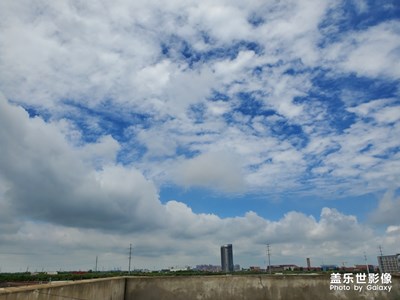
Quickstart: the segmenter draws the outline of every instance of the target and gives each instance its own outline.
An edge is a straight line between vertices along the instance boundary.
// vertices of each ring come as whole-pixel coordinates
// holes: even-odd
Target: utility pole
[[[267,248],[268,264],[269,274],[272,274],[271,266],[270,257],[270,246],[271,245],[267,244]]]
[[[95,272],[97,272],[98,264],[98,257],[96,254],[96,261],[95,268]]]
[[[367,260],[366,252],[364,250],[364,256],[365,262],[367,269],[368,275],[370,273],[369,270],[369,268]]]
[[[129,263],[128,274],[130,274],[131,264],[131,256],[132,248],[132,244],[130,244],[129,255]]]
[[[385,273],[384,270],[383,255],[382,248],[380,244],[379,247],[378,247],[380,251],[380,258],[379,260],[381,269],[381,273]]]

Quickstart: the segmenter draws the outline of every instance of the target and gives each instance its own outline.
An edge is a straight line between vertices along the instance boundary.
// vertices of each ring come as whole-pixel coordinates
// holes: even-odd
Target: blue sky
[[[307,256],[318,265],[321,261],[338,264],[345,260],[351,264],[363,262],[364,251],[375,265],[379,244],[387,254],[400,252],[400,238],[400,172],[400,101],[399,95],[400,65],[400,7],[397,1],[252,1],[244,3],[232,1],[170,2],[117,0],[112,3],[69,1],[61,2],[39,1],[3,1],[0,5],[0,145],[0,267],[4,270],[43,269],[93,268],[93,257],[98,256],[103,268],[126,268],[126,253],[130,243],[134,245],[136,267],[148,269],[209,263],[219,264],[219,246],[226,243],[234,244],[235,261],[245,267],[264,264],[266,242],[274,249],[273,262],[304,264]]]

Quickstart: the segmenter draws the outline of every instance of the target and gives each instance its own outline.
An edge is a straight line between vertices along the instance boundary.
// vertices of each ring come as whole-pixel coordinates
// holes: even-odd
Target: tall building
[[[377,256],[378,260],[379,268],[381,273],[400,273],[400,254],[395,254],[397,255],[393,255]]]
[[[232,244],[228,244],[221,246],[221,263],[222,271],[225,272],[233,272],[234,270],[233,257],[233,253]]]
[[[307,263],[307,268],[310,269],[311,267],[311,263],[310,258],[308,258],[306,259]]]

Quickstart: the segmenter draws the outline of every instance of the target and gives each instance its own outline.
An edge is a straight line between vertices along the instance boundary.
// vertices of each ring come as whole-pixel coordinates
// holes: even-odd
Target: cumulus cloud
[[[227,242],[233,243],[236,263],[244,265],[263,265],[266,243],[271,243],[273,250],[273,259],[275,263],[289,262],[304,265],[302,257],[312,257],[318,266],[321,259],[327,259],[332,263],[339,264],[344,255],[356,263],[360,261],[359,254],[366,250],[373,255],[375,250],[371,243],[380,241],[375,238],[371,229],[358,223],[354,216],[345,215],[333,209],[324,208],[319,219],[296,212],[290,212],[276,222],[262,218],[254,212],[248,212],[243,217],[223,218],[210,214],[197,214],[184,204],[176,201],[170,201],[165,205],[164,228],[155,228],[146,232],[117,233],[83,228],[76,228],[41,222],[25,222],[15,234],[1,236],[8,245],[7,249],[18,245],[30,250],[34,255],[41,257],[46,252],[47,266],[58,268],[56,255],[64,255],[65,263],[71,266],[91,267],[90,259],[93,259],[93,252],[99,254],[101,265],[107,268],[126,264],[126,241],[132,242],[134,249],[134,265],[139,268],[148,268],[155,265],[166,267],[185,264],[192,265],[206,263],[219,264],[219,246]],[[24,261],[15,253],[18,265],[23,265]],[[392,231],[383,238],[396,238]],[[31,268],[38,268],[40,263],[31,264]],[[79,257],[73,263],[69,257]],[[45,236],[42,232],[49,232]]]
[[[244,187],[244,181],[242,169],[240,162],[240,157],[227,151],[225,152],[215,152],[205,153],[190,159],[182,161],[172,173],[177,183],[181,184],[186,187],[194,186],[205,187],[210,187],[229,192],[241,191]]]
[[[10,216],[19,216],[17,221],[6,226],[2,217],[0,238],[9,245],[4,249],[6,257],[14,257],[22,266],[29,255],[13,254],[13,247],[23,247],[34,256],[43,253],[50,257],[49,266],[58,268],[56,257],[66,251],[81,258],[75,264],[88,265],[85,261],[96,249],[102,248],[103,263],[109,268],[113,263],[124,262],[120,247],[129,239],[133,240],[135,247],[135,255],[139,258],[138,267],[145,267],[152,263],[167,266],[185,262],[189,264],[217,261],[219,244],[227,242],[234,242],[237,259],[247,263],[261,263],[263,259],[263,248],[267,242],[274,244],[276,259],[284,259],[295,255],[291,248],[299,246],[303,255],[328,256],[334,251],[343,252],[343,247],[355,246],[363,241],[374,238],[372,229],[360,224],[355,216],[345,215],[334,209],[324,208],[319,219],[299,212],[288,212],[281,220],[271,221],[251,211],[242,216],[226,218],[221,218],[213,214],[195,213],[183,202],[170,201],[163,205],[159,200],[155,186],[138,171],[131,167],[119,165],[108,161],[100,166],[84,163],[90,153],[97,155],[96,144],[103,150],[102,142],[90,144],[91,150],[86,152],[80,148],[69,144],[58,127],[37,118],[30,118],[22,108],[10,104],[3,98],[1,102],[1,132],[0,137],[3,148],[1,164],[2,193],[1,198],[2,214],[6,212]],[[200,156],[181,163],[182,180],[191,180],[193,185],[211,185],[219,188],[231,190],[233,186],[243,184],[235,176],[240,173],[233,156],[219,152]],[[323,252],[318,248],[320,244],[330,245]],[[388,230],[388,238],[393,236],[395,230]],[[11,139],[10,134],[21,137],[17,140]],[[216,172],[207,172],[207,168],[214,168]],[[233,178],[226,178],[226,174],[234,174]],[[159,257],[156,263],[153,257]]]
[[[400,211],[400,197],[396,195],[395,190],[388,190],[380,200],[377,209],[370,216],[371,220],[376,223],[381,224],[392,225],[387,228],[387,233],[398,233],[399,218],[398,218]]]
[[[332,207],[322,209],[319,218],[287,209],[283,217],[268,221],[261,212],[244,210],[242,215],[223,218],[211,213],[196,213],[185,203],[158,197],[164,187],[171,184],[186,191],[198,186],[213,195],[254,194],[261,198],[283,195],[335,198],[376,193],[398,186],[400,165],[398,85],[399,69],[399,22],[388,17],[354,25],[344,22],[347,5],[361,18],[374,10],[371,2],[299,1],[204,1],[197,3],[176,0],[163,3],[157,0],[137,2],[118,0],[110,4],[100,2],[4,1],[0,2],[0,90],[6,95],[0,99],[0,239],[7,242],[10,252],[21,245],[46,251],[46,247],[62,252],[62,246],[86,261],[97,247],[117,259],[124,259],[118,246],[133,238],[144,266],[158,257],[157,265],[167,265],[178,261],[194,263],[194,255],[205,262],[217,257],[220,243],[233,242],[239,258],[251,263],[246,254],[256,258],[252,263],[261,264],[265,242],[275,243],[280,257],[315,254],[330,257],[346,249],[355,257],[361,248],[370,249],[364,240],[394,248],[398,232],[394,212],[398,211],[396,197],[386,195],[370,218],[374,223],[389,226],[383,238],[359,222],[357,217],[344,214]],[[384,6],[383,10],[389,14],[393,8]]]
[[[111,164],[102,164],[98,159],[98,154],[105,151],[110,152],[106,143],[112,143],[111,152],[115,152],[115,142],[110,138],[106,138],[96,144],[88,145],[82,149],[72,148],[56,127],[49,124],[38,118],[30,118],[22,108],[11,105],[2,97],[0,105],[1,123],[0,140],[3,147],[0,163],[1,174],[6,186],[4,197],[10,207],[25,216],[77,227],[102,228],[106,230],[141,229],[160,225],[158,215],[163,210],[158,200],[155,186],[146,180],[142,174],[133,168],[126,168],[116,165],[114,160]],[[151,220],[142,214],[149,209],[153,212],[154,216]],[[96,167],[89,163],[89,168],[85,163],[86,158],[89,162],[96,159]]]

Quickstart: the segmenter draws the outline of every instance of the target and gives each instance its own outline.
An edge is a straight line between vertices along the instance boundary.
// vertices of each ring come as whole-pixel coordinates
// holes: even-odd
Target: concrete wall
[[[10,288],[0,289],[0,300],[82,300],[125,300],[124,296],[125,292],[125,278],[121,277],[119,278],[110,278],[80,281],[48,284],[14,288]]]
[[[271,276],[265,275],[257,276],[253,276],[212,276],[149,278],[150,277],[137,278],[127,281],[126,294],[126,300],[140,300],[144,299],[149,300],[179,300],[196,299],[200,300],[223,299],[237,300],[241,299],[262,300],[303,300],[316,299],[327,300],[346,299],[351,300],[355,299],[372,300],[400,300],[400,278],[393,278],[392,288],[390,292],[386,291],[366,291],[366,284],[361,292],[354,290],[352,286],[350,291],[330,291],[330,276],[324,276],[297,275],[289,276]]]
[[[90,280],[67,283],[52,284],[15,288],[0,289],[0,300],[66,300],[70,299],[81,300],[164,300],[189,300],[193,299],[200,300],[219,299],[240,300],[247,299],[256,300],[260,299],[267,300],[315,300],[357,299],[370,300],[400,300],[400,278],[392,278],[391,291],[367,291],[365,284],[361,292],[356,291],[352,288],[348,291],[330,291],[330,276],[309,276],[303,275],[285,276],[251,275],[245,276],[235,275],[233,276],[187,276],[165,277],[126,277]]]

